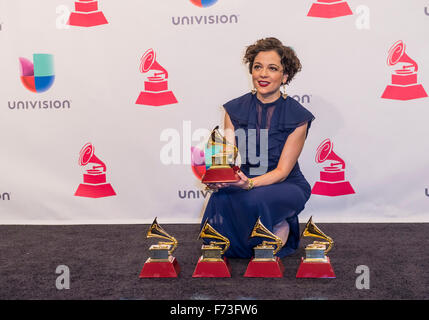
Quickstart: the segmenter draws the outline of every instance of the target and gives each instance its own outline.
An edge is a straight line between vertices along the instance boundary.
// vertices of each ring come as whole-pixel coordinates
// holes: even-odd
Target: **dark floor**
[[[179,263],[181,271],[178,278],[156,279],[139,279],[139,274],[148,256],[148,247],[158,240],[145,238],[149,225],[95,225],[73,226],[0,226],[0,300],[52,299],[163,300],[267,300],[280,300],[293,299],[302,300],[363,299],[367,300],[380,299],[429,299],[429,262],[426,244],[429,231],[429,224],[318,224],[319,228],[334,239],[335,245],[329,254],[337,279],[295,279],[305,244],[317,239],[304,240],[295,254],[282,259],[285,269],[284,278],[243,278],[248,263],[248,259],[230,259],[232,278],[191,278],[200,253],[201,240],[197,240],[199,231],[199,224],[181,224],[161,225],[165,230],[180,242],[174,254]],[[56,285],[56,268],[60,265],[66,265],[70,271],[70,289],[57,290]],[[370,289],[356,289],[356,268],[360,265],[367,265],[370,271]]]

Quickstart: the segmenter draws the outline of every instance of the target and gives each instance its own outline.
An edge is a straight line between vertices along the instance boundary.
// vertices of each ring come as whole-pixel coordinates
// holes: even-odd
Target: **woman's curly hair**
[[[253,66],[254,60],[258,53],[264,51],[270,51],[274,50],[280,55],[281,62],[283,69],[283,73],[288,75],[286,83],[287,84],[293,79],[296,73],[300,71],[302,67],[300,61],[291,47],[284,46],[281,41],[273,37],[268,38],[260,39],[253,44],[247,47],[245,54],[243,59],[244,63],[249,64],[249,72],[252,73]]]

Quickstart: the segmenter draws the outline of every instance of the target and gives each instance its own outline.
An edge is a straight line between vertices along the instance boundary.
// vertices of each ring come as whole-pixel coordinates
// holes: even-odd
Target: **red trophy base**
[[[86,27],[90,27],[104,24],[108,24],[108,22],[101,10],[96,12],[91,12],[87,13],[81,12],[72,12],[67,23],[68,25]]]
[[[346,1],[340,2],[337,0],[320,0],[319,2],[313,3],[307,15],[311,17],[330,18],[334,18],[348,15],[352,15],[353,13],[348,5]]]
[[[104,184],[93,185],[89,184],[80,184],[77,190],[74,195],[76,196],[94,198],[98,198],[112,196],[116,195],[116,194],[112,187],[108,182]]]
[[[166,278],[177,277],[180,271],[179,265],[175,257],[173,257],[172,261],[168,261],[156,262],[147,260],[143,267],[139,276],[139,278]]]
[[[388,85],[382,95],[381,98],[397,100],[410,100],[420,98],[429,97],[421,84],[416,84],[414,85],[402,86],[392,85]]]
[[[205,184],[209,183],[236,182],[240,180],[239,176],[235,173],[238,169],[232,167],[228,168],[220,168],[210,167],[205,173],[203,177],[202,178],[202,183],[206,183]]]
[[[264,277],[279,278],[283,277],[284,267],[279,257],[276,257],[276,261],[254,261],[254,258],[252,258],[247,267],[244,277]]]
[[[231,277],[229,266],[227,259],[224,256],[223,261],[203,261],[201,256],[198,261],[197,265],[192,276],[193,277]]]
[[[327,196],[339,196],[351,194],[354,194],[355,192],[351,185],[348,181],[332,182],[317,181],[314,186],[311,192],[313,194],[315,194]]]
[[[178,102],[174,95],[172,91],[158,92],[152,92],[142,91],[137,99],[135,104],[143,105],[156,106],[161,106],[166,105],[173,104]]]
[[[330,261],[329,257],[326,257],[328,262],[304,262],[304,258],[302,257],[300,266],[296,275],[296,278],[336,278],[332,267]]]

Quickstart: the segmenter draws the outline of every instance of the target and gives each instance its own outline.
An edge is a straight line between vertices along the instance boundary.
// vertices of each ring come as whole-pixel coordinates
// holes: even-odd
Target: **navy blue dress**
[[[253,256],[253,247],[267,239],[248,238],[259,216],[262,223],[272,232],[275,225],[285,220],[289,223],[290,230],[287,242],[277,254],[281,258],[293,253],[298,247],[300,237],[298,215],[303,209],[311,194],[311,187],[301,172],[297,162],[286,179],[282,182],[265,186],[257,187],[249,191],[234,187],[223,188],[216,192],[212,193],[203,216],[202,223],[206,220],[220,233],[230,240],[230,247],[225,253],[225,257],[248,258]],[[314,116],[298,102],[289,96],[285,99],[281,97],[273,103],[263,104],[256,96],[249,93],[225,103],[224,107],[232,122],[236,133],[236,144],[239,150],[241,158],[247,160],[239,167],[247,177],[254,177],[275,169],[287,138],[298,126],[308,123],[307,134]],[[265,146],[261,146],[259,137],[264,133],[268,133],[268,153],[262,151],[267,150]],[[260,163],[254,163],[258,156]],[[241,129],[239,135],[237,129]]]

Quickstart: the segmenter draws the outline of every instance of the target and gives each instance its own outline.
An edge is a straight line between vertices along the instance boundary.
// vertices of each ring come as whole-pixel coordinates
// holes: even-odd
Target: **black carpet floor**
[[[243,278],[249,260],[245,259],[230,259],[232,278],[191,278],[200,254],[201,240],[197,240],[199,229],[198,224],[165,224],[161,226],[180,242],[174,254],[179,263],[181,270],[178,278],[150,279],[139,279],[139,274],[148,256],[148,247],[158,239],[145,239],[149,225],[89,225],[55,226],[0,226],[0,300],[32,300],[36,299],[75,300],[220,300],[328,300],[337,299],[344,300],[355,299],[372,300],[376,299],[395,300],[400,299],[429,300],[429,263],[427,245],[427,237],[429,233],[429,224],[366,224],[319,224],[319,227],[336,242],[329,254],[337,279],[299,279],[295,277],[306,244],[316,239],[304,239],[296,253],[282,260],[285,267],[284,278]],[[56,268],[60,265],[66,265],[70,271],[70,288],[61,290],[56,288]],[[359,275],[355,269],[360,265],[365,265],[370,269],[369,289],[357,289],[356,280]]]

